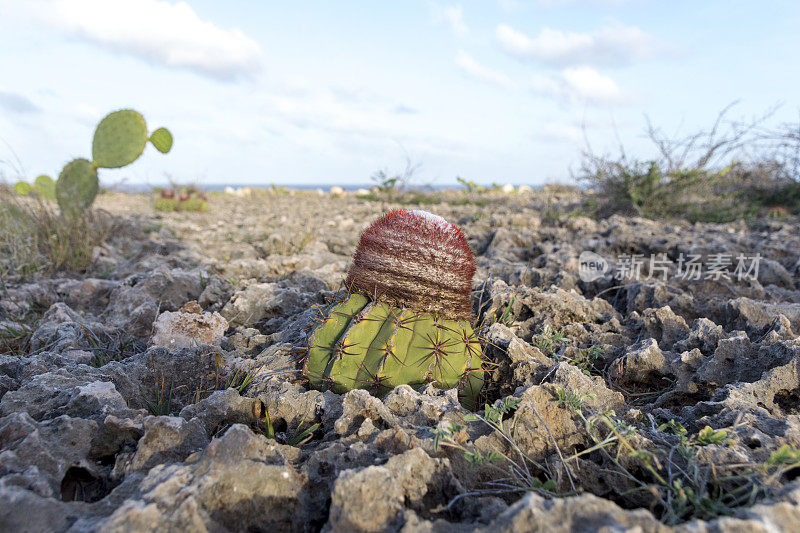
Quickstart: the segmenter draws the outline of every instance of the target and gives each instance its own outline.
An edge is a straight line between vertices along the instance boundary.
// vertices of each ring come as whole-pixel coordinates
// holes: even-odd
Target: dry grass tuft
[[[113,229],[114,219],[108,212],[90,209],[74,217],[63,216],[50,202],[37,198],[24,198],[17,195],[7,185],[0,185],[0,277],[11,276],[28,276],[42,272],[53,272],[59,270],[83,270],[92,262],[94,247],[104,242]]]

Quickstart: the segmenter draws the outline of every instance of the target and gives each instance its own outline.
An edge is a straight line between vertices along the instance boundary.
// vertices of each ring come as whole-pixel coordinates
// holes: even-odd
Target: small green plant
[[[696,437],[696,442],[699,446],[714,445],[719,445],[723,444],[728,440],[727,431],[723,430],[715,431],[710,426],[706,426],[701,430],[699,431]]]
[[[594,346],[586,348],[578,348],[576,354],[572,356],[557,355],[558,358],[564,360],[568,363],[580,369],[582,373],[588,376],[600,374],[600,370],[596,367],[596,363],[603,353],[602,347]]]
[[[470,180],[467,180],[458,176],[456,178],[457,182],[466,188],[467,192],[472,193],[477,192],[481,192],[486,191],[484,187]]]
[[[154,389],[154,394],[152,398],[148,397],[140,385],[140,393],[145,403],[147,409],[153,416],[169,416],[172,412],[172,404],[173,384],[170,383],[168,391],[166,387],[166,377],[162,374],[160,381],[153,371]]]
[[[390,177],[385,170],[377,170],[370,178],[376,185],[379,191],[384,193],[389,192],[395,188],[400,178],[399,176],[394,176]]]
[[[295,447],[299,447],[313,439],[313,434],[321,427],[321,423],[315,423],[301,431],[299,427],[287,440],[287,445]]]
[[[595,394],[586,392],[578,393],[562,388],[556,389],[556,399],[558,404],[566,407],[574,411],[582,411],[587,400],[594,398]]]
[[[375,185],[374,191],[377,191],[377,196],[391,200],[395,197],[396,193],[401,193],[406,191],[418,170],[421,166],[421,163],[414,163],[407,154],[405,157],[405,165],[402,171],[395,172],[391,172],[387,169],[381,169],[376,171],[371,175],[370,179]]]
[[[797,153],[800,142],[796,126],[766,135],[775,142],[765,142],[763,126],[774,110],[750,121],[728,120],[726,116],[732,104],[723,109],[712,126],[685,136],[668,136],[648,122],[646,133],[655,149],[655,157],[644,160],[629,159],[621,146],[618,157],[596,156],[587,145],[579,178],[595,190],[595,205],[585,204],[598,215],[608,215],[617,212],[657,219],[683,218],[691,222],[725,222],[762,215],[782,217],[800,211],[800,188]]]
[[[32,332],[31,328],[25,324],[16,323],[0,323],[0,354],[7,354],[20,356],[25,354],[29,339]]]
[[[88,266],[92,261],[94,247],[102,243],[115,227],[115,219],[103,211],[88,211],[78,218],[60,215],[46,202],[39,197],[31,198],[21,198],[16,195],[0,194],[0,276],[9,275],[29,276],[42,271],[79,270]]]
[[[800,449],[793,445],[785,444],[771,454],[765,463],[768,467],[781,466],[796,466],[800,465]]]
[[[463,433],[466,429],[466,426],[451,421],[450,424],[444,427],[432,430],[434,434],[434,450],[438,451],[441,446],[453,448],[460,450],[467,461],[474,466],[480,466],[503,463],[504,457],[501,453],[495,451],[483,452],[474,448],[468,448],[460,444]]]
[[[518,447],[514,439],[516,421],[515,414],[522,400],[519,398],[507,397],[493,405],[485,404],[484,415],[470,414],[463,418],[466,423],[477,422],[484,424],[497,433],[512,451],[508,453],[498,449],[483,451],[465,444],[467,439],[466,426],[453,422],[433,430],[434,438],[434,448],[437,452],[441,446],[459,451],[473,467],[483,466],[488,467],[500,474],[501,478],[486,483],[487,489],[479,492],[500,494],[514,492],[533,491],[549,497],[556,496],[557,487],[552,478],[538,473],[531,466],[542,472],[550,472],[547,467],[534,461]],[[508,416],[514,416],[511,421],[503,422]]]
[[[536,347],[546,356],[554,356],[559,350],[561,346],[569,343],[570,342],[563,331],[556,331],[551,329],[550,326],[545,326],[541,333],[536,338],[533,344]]]
[[[267,405],[257,401],[254,413],[256,421],[255,426],[256,432],[261,434],[270,439],[277,440],[279,439],[287,445],[295,447],[301,447],[310,441],[314,438],[314,433],[322,427],[322,425],[332,411],[327,412],[320,422],[313,423],[304,429],[297,427],[296,431],[276,434],[276,432],[269,413],[269,409]],[[261,418],[262,408],[264,412],[264,424],[261,423]]]
[[[631,488],[625,493],[652,498],[651,507],[665,524],[672,525],[696,518],[706,520],[735,513],[736,508],[752,504],[766,492],[758,478],[758,469],[753,465],[719,465],[701,463],[697,455],[699,443],[685,437],[686,432],[682,425],[673,421],[661,424],[655,432],[648,435],[650,440],[647,448],[642,446],[638,429],[624,422],[611,412],[586,416],[582,412],[578,412],[593,443],[591,447],[577,453],[573,457],[598,452],[604,461],[604,470]]]
[[[508,305],[498,321],[499,323],[509,327],[514,324],[515,318],[513,311],[512,313],[513,306],[515,302],[516,294],[512,296],[512,297]]]
[[[225,372],[220,354],[215,354],[215,369],[213,375],[205,376],[201,376],[200,382],[195,390],[193,403],[196,403],[208,397],[216,391],[220,390],[235,389],[240,395],[244,395],[255,377],[262,369],[263,365],[256,366],[248,371],[236,367],[232,372]]]
[[[688,433],[688,430],[681,424],[673,419],[671,419],[667,422],[663,423],[658,426],[657,431],[674,435],[682,438],[685,443],[685,437]]]
[[[171,148],[171,135],[163,128],[155,132],[148,138],[144,118],[134,110],[123,110],[111,113],[101,120],[95,131],[92,146],[92,162],[84,158],[74,159],[66,164],[55,181],[44,175],[37,177],[33,185],[20,181],[14,188],[16,195],[0,194],[0,247],[3,251],[0,261],[0,274],[30,275],[42,270],[83,269],[91,263],[95,246],[103,242],[114,225],[111,216],[90,210],[99,189],[98,168],[119,168],[136,160],[143,151],[148,139],[163,153]],[[47,200],[56,199],[61,214],[56,214]]]
[[[132,338],[126,337],[121,334],[113,335],[105,333],[96,333],[86,325],[79,323],[83,331],[93,357],[89,365],[99,368],[107,364],[112,361],[121,361],[142,351],[142,347],[137,344]]]
[[[230,376],[225,384],[224,389],[231,388],[235,389],[240,395],[243,395],[251,384],[255,376],[262,367],[257,367],[250,371],[244,371],[238,368],[235,369],[234,373]]]

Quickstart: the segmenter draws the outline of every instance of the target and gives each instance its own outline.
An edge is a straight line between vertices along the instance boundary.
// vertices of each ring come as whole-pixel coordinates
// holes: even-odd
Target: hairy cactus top
[[[420,210],[395,209],[382,216],[363,232],[345,283],[350,291],[393,302],[400,306],[436,314],[448,319],[468,319],[471,315],[470,296],[475,269],[475,261],[462,230],[436,215]]]

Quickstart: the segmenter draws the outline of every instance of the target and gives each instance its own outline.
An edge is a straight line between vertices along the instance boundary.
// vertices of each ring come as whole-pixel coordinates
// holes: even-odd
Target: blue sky
[[[89,154],[94,124],[110,110],[131,107],[143,112],[151,127],[168,126],[176,137],[173,152],[163,157],[150,147],[143,158],[127,168],[103,173],[103,181],[159,184],[169,177],[181,183],[365,184],[376,169],[400,170],[406,156],[421,164],[418,181],[448,186],[459,175],[483,183],[535,184],[569,180],[570,171],[577,169],[586,134],[595,152],[613,150],[619,137],[630,154],[648,157],[652,150],[642,135],[645,115],[668,132],[690,132],[710,124],[722,106],[739,99],[731,118],[749,118],[782,103],[772,122],[797,121],[800,107],[800,3],[788,1],[523,0],[364,2],[349,1],[245,2],[146,0],[0,0],[0,160],[10,159],[10,144],[31,177],[44,172],[55,176],[68,159]]]

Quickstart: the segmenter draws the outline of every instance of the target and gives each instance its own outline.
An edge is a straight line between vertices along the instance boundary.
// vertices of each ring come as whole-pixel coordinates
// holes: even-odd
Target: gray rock
[[[32,533],[66,531],[79,515],[81,511],[59,500],[48,497],[43,497],[31,491],[23,489],[8,482],[6,478],[1,478],[0,483],[0,530],[9,532]]]
[[[233,293],[233,287],[231,283],[218,275],[214,274],[205,280],[205,286],[197,301],[207,311],[220,311],[230,298]]]
[[[239,423],[247,425],[255,423],[256,405],[259,400],[243,397],[233,388],[229,388],[223,391],[216,391],[206,398],[197,403],[188,405],[180,411],[180,416],[187,420],[194,420],[202,422],[208,435],[214,435],[217,429],[225,426]]]
[[[450,413],[459,415],[464,411],[459,402],[454,390],[445,391],[431,387],[427,387],[421,392],[416,391],[407,385],[399,385],[385,397],[383,403],[390,412],[400,418],[406,423],[421,426],[435,426],[443,419],[449,418]]]
[[[304,480],[284,459],[277,448],[242,425],[233,425],[222,437],[213,439],[206,449],[186,463],[167,466],[160,464],[151,469],[139,486],[138,493],[134,494],[101,523],[99,529],[106,531],[122,531],[164,524],[186,530],[241,530],[305,531],[306,525],[320,519],[320,509],[310,507],[308,493]]]
[[[688,337],[676,343],[674,349],[678,353],[691,350],[696,348],[706,355],[713,353],[720,339],[726,336],[722,326],[717,325],[707,318],[701,318],[694,321],[693,325]]]
[[[118,456],[114,471],[114,476],[120,478],[129,472],[146,471],[157,465],[178,462],[182,461],[191,454],[202,450],[209,443],[204,426],[197,419],[187,420],[178,417],[160,416],[149,416],[144,419],[143,424],[144,433],[138,443],[135,453]]]
[[[623,386],[633,387],[638,384],[657,384],[661,377],[672,373],[672,366],[668,357],[661,350],[655,339],[648,338],[629,348],[625,355],[613,362],[609,370],[609,376]]]
[[[795,286],[791,275],[786,268],[777,261],[767,258],[762,258],[759,263],[758,268],[758,274],[757,279],[763,286],[774,285],[781,287],[793,289]]]
[[[24,474],[25,483],[19,483],[24,488],[35,492],[42,497],[61,497],[62,483],[71,467],[79,467],[91,473],[95,473],[96,469],[89,457],[98,427],[97,423],[87,420],[62,416],[43,422],[37,422],[25,413],[16,413],[0,419],[0,477],[12,474]]]
[[[624,404],[624,397],[620,392],[612,390],[607,387],[603,378],[599,376],[588,376],[574,366],[560,361],[548,372],[547,382],[555,386],[572,392],[583,397],[586,406],[601,412],[606,412],[620,409]]]
[[[356,389],[345,393],[343,400],[343,414],[335,421],[334,428],[338,435],[348,435],[357,429],[363,420],[369,418],[376,427],[383,428],[394,425],[397,421],[395,415],[379,400],[364,390]]]
[[[231,324],[250,325],[265,319],[276,317],[283,317],[305,311],[310,307],[321,302],[322,293],[327,291],[327,287],[323,281],[315,277],[307,276],[296,278],[299,284],[288,284],[284,281],[276,283],[262,283],[250,285],[237,292],[221,311],[222,316],[228,320]]]
[[[689,328],[683,318],[674,314],[672,310],[669,306],[658,309],[648,309],[644,311],[643,317],[647,334],[658,341],[660,347],[665,350],[672,351],[675,344],[689,336],[690,332]]]
[[[510,507],[487,526],[480,530],[487,533],[560,532],[586,532],[603,530],[616,531],[639,531],[649,533],[668,533],[670,529],[657,521],[650,512],[645,510],[627,511],[610,501],[590,494],[548,500],[531,491]]]
[[[752,343],[745,333],[741,332],[731,337],[720,340],[714,354],[698,369],[695,381],[709,383],[718,386],[739,381],[746,382],[754,382],[761,378],[764,371],[785,363],[800,353],[800,349],[793,343],[781,342],[766,346]]]
[[[179,310],[186,302],[198,299],[203,290],[202,281],[205,275],[199,270],[188,271],[181,269],[159,269],[153,272],[131,276],[111,293],[104,317],[107,322],[122,329],[132,336],[138,338],[149,338],[153,324],[159,312]]]
[[[784,315],[789,321],[793,329],[800,331],[800,303],[781,303],[777,304],[755,301],[748,298],[739,298],[728,302],[723,307],[722,313],[729,328],[743,330],[750,332],[757,332],[763,328],[769,326],[778,315]]]
[[[347,470],[339,475],[333,487],[329,520],[324,530],[332,533],[356,531],[375,532],[398,530],[402,522],[401,510],[405,507],[424,513],[435,506],[447,503],[464,489],[449,470],[449,462],[445,459],[433,459],[422,450],[417,448],[391,458],[384,466],[372,466],[359,470]]]

